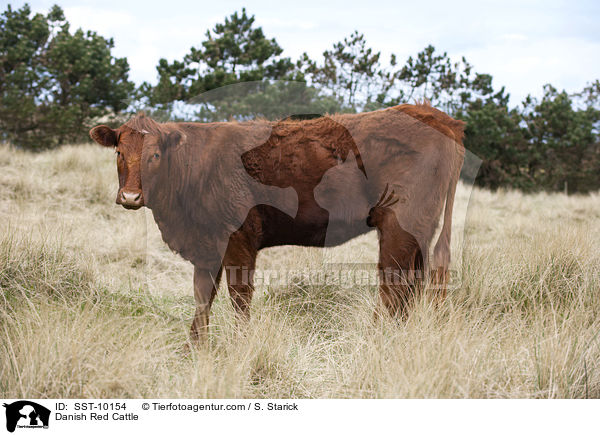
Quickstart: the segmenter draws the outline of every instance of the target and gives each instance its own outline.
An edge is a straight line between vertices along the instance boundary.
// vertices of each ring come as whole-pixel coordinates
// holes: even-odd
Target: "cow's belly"
[[[301,213],[297,216],[293,217],[273,207],[267,206],[259,206],[262,218],[262,239],[261,248],[285,245],[312,246],[317,247],[336,246],[371,230],[366,224],[366,216],[359,219],[348,220],[332,219],[327,211],[314,209],[309,212]]]
[[[344,243],[353,238],[373,230],[373,228],[366,226],[366,217],[363,219],[352,221],[336,221],[330,220],[326,236],[325,246],[336,246]]]

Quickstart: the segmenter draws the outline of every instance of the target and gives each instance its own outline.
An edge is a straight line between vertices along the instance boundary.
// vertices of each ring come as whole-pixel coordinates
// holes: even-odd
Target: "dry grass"
[[[167,250],[147,212],[129,212],[114,204],[116,176],[112,154],[101,147],[76,146],[34,155],[5,147],[0,150],[0,356],[0,397],[546,397],[600,397],[600,350],[598,336],[600,324],[600,196],[569,197],[559,194],[523,195],[517,192],[474,191],[467,221],[464,249],[456,236],[453,257],[461,281],[437,311],[422,300],[404,324],[390,320],[374,325],[371,313],[377,299],[376,286],[365,284],[347,288],[339,285],[309,286],[300,275],[287,285],[259,285],[253,304],[253,318],[242,332],[235,325],[226,290],[222,288],[213,309],[209,348],[191,355],[181,355],[192,313],[191,266]],[[376,234],[371,233],[333,250],[281,247],[260,253],[258,268],[324,270],[332,262],[375,262],[377,253]],[[469,193],[462,185],[459,195],[463,208]],[[464,219],[459,212],[455,222],[458,235]]]

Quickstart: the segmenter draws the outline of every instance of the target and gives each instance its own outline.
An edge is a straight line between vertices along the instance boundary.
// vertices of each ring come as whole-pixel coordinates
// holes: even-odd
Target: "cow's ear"
[[[167,149],[175,146],[182,141],[184,134],[179,131],[175,130],[167,133],[162,133],[162,137],[160,143],[160,147],[163,152]]]
[[[100,125],[95,127],[90,130],[90,137],[96,142],[101,145],[109,147],[115,147],[117,144],[117,138],[118,140],[117,132],[109,127],[104,125]]]

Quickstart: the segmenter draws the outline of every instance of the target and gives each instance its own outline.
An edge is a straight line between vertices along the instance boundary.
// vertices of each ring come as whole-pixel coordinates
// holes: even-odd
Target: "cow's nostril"
[[[123,191],[121,194],[121,198],[124,205],[138,205],[141,201],[141,192],[135,193],[130,193]]]

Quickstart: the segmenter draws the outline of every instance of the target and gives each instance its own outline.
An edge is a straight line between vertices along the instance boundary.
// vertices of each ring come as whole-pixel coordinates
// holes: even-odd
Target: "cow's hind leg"
[[[433,251],[433,256],[430,273],[430,280],[428,288],[428,292],[432,293],[434,303],[438,305],[445,300],[447,293],[447,288],[449,280],[450,248],[450,226],[445,219],[444,225],[441,233]],[[446,213],[451,212],[447,210]]]
[[[233,307],[240,318],[249,319],[250,305],[254,289],[253,284],[253,278],[257,253],[256,244],[251,236],[241,229],[230,236],[229,244],[225,256],[223,264],[227,276],[228,286]]]
[[[190,331],[190,338],[193,344],[198,344],[206,339],[208,330],[210,309],[216,293],[221,275],[221,269],[216,273],[211,273],[209,270],[195,267],[194,272],[194,295],[196,304],[196,308]]]
[[[433,293],[433,299],[436,305],[437,305],[444,301],[447,295],[447,290],[449,279],[449,249],[446,244],[441,250],[437,249],[439,245],[437,245],[434,251],[434,260],[430,275],[430,281],[428,289]]]
[[[423,259],[419,245],[415,238],[396,223],[388,226],[383,225],[379,228],[380,234],[380,255],[378,264],[380,281],[380,296],[382,305],[390,315],[406,318],[408,310],[423,282]],[[376,310],[376,318],[380,314]]]
[[[430,288],[435,294],[435,301],[438,303],[444,300],[446,296],[449,279],[449,266],[451,258],[450,248],[451,242],[452,217],[456,188],[460,175],[460,171],[462,167],[464,158],[463,154],[457,154],[455,157],[454,168],[446,196],[446,201],[442,229],[437,242],[434,248],[432,265],[431,270]]]

